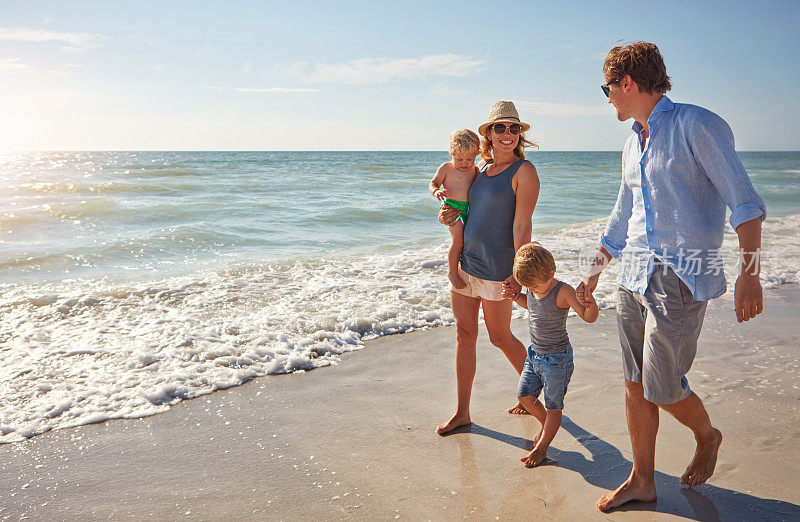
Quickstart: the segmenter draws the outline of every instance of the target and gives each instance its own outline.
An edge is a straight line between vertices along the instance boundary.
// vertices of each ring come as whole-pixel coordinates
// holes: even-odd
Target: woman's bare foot
[[[712,440],[706,441],[698,441],[695,456],[680,479],[681,485],[697,486],[706,482],[712,475],[714,471],[717,459],[718,451],[722,441],[722,435],[719,430],[713,429],[715,436]]]
[[[522,403],[518,401],[516,405],[514,407],[510,408],[507,410],[509,414],[522,415],[530,415],[530,411],[529,413],[522,404]]]
[[[653,481],[647,481],[636,479],[631,475],[624,483],[615,490],[606,494],[599,499],[596,504],[598,509],[605,512],[630,501],[652,502],[656,500],[656,489]]]
[[[448,273],[448,278],[453,287],[457,289],[462,289],[467,286],[457,271]]]
[[[536,466],[540,464],[547,458],[546,449],[542,451],[535,448],[528,454],[519,460],[524,463],[525,467],[531,468]]]
[[[471,424],[471,421],[469,415],[463,416],[456,414],[447,422],[437,426],[436,431],[439,435],[444,435],[453,430],[459,427]]]

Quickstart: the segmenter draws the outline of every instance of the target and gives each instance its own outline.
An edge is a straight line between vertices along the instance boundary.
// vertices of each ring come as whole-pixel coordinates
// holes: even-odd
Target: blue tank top
[[[512,188],[512,178],[525,160],[521,158],[499,173],[491,176],[485,174],[491,162],[485,164],[476,177],[469,190],[469,215],[465,226],[463,247],[461,257],[461,268],[468,274],[485,280],[496,281],[503,281],[512,275],[512,270],[515,253],[513,235],[513,224],[516,207],[516,196]]]
[[[570,346],[566,325],[569,308],[561,309],[557,307],[556,299],[563,282],[557,280],[556,284],[546,296],[540,299],[536,298],[529,290],[527,296],[527,305],[529,312],[529,331],[533,350],[540,354],[547,354],[559,352]]]

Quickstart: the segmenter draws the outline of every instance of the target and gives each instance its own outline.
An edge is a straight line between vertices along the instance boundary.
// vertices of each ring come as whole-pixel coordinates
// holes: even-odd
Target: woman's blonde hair
[[[515,256],[512,273],[517,282],[524,286],[528,287],[545,282],[551,277],[551,273],[556,272],[556,266],[552,254],[537,242],[531,242],[520,247]]]
[[[493,150],[491,141],[487,137],[493,126],[489,126],[486,130],[486,134],[481,137],[480,157],[487,162],[494,159],[493,156]],[[524,132],[520,132],[518,143],[513,152],[520,159],[525,159],[524,149],[528,147],[536,149],[539,148],[537,144],[526,139]]]

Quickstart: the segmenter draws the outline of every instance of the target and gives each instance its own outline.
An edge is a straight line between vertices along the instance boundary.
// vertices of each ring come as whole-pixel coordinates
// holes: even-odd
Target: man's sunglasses
[[[518,135],[521,131],[521,125],[514,123],[508,126],[508,129],[511,135]],[[495,134],[501,135],[505,133],[506,129],[506,125],[502,124],[494,124],[493,127]]]
[[[603,85],[600,86],[602,90],[606,96],[607,97],[609,96],[610,90],[609,86],[620,81],[620,79],[614,79]]]

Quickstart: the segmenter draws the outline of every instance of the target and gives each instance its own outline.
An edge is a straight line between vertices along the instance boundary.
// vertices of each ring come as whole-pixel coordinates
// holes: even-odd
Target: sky
[[[250,2],[246,1],[16,2],[0,0],[0,150],[446,150],[449,133],[456,128],[476,128],[487,119],[489,105],[498,100],[514,100],[523,120],[534,126],[528,136],[544,150],[621,150],[632,122],[619,122],[601,90],[603,57],[612,46],[644,39],[659,45],[673,83],[670,99],[703,106],[724,117],[734,131],[738,150],[800,150],[800,66],[800,1],[605,2],[339,1]]]

